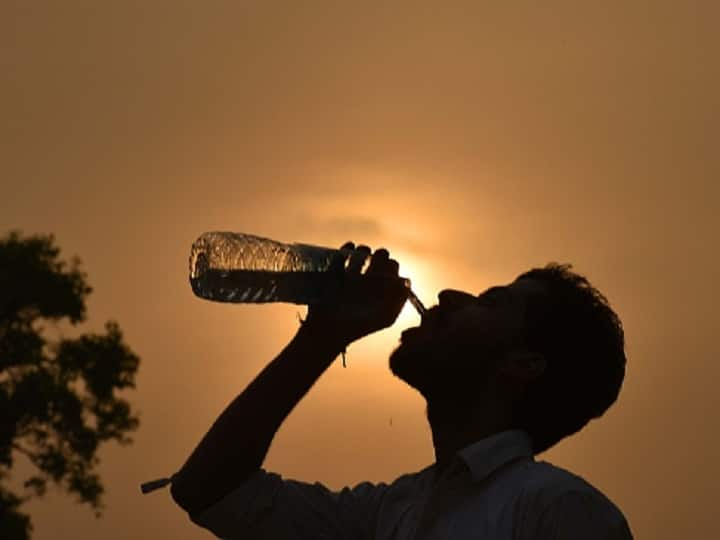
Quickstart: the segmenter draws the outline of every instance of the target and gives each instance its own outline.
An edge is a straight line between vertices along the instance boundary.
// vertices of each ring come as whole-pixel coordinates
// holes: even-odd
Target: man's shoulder
[[[588,531],[578,537],[591,537],[590,531],[605,538],[616,538],[631,539],[632,535],[624,515],[620,508],[602,492],[581,476],[565,469],[544,461],[533,461],[526,468],[521,488],[515,501],[515,509],[524,530],[529,531],[530,537],[534,537],[535,531],[560,529],[578,533]]]
[[[583,477],[559,466],[543,461],[533,461],[526,470],[521,492],[521,497],[526,503],[541,507],[547,507],[560,504],[562,501],[570,499],[583,500],[584,504],[603,509],[608,512],[621,514],[620,509],[602,492]]]
[[[579,475],[561,467],[545,461],[533,461],[527,469],[526,474],[525,487],[529,490],[541,492],[550,496],[561,495],[567,491],[590,492],[594,492],[601,493],[588,481]]]

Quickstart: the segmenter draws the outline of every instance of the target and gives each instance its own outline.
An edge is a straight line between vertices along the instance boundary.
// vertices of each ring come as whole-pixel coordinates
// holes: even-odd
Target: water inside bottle
[[[209,269],[190,278],[192,290],[198,296],[206,299],[220,302],[243,303],[285,302],[304,305],[319,301],[322,293],[327,284],[328,272],[274,272],[270,271],[224,270]]]

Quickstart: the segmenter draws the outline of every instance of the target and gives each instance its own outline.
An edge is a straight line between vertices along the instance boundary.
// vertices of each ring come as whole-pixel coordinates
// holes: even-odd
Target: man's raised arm
[[[273,438],[283,421],[337,356],[353,341],[390,325],[395,321],[407,298],[405,281],[398,277],[398,265],[383,248],[375,252],[366,273],[360,272],[370,253],[368,248],[362,246],[352,251],[342,284],[328,295],[327,300],[310,308],[307,318],[291,341],[285,348],[220,415],[173,479],[171,490],[174,500],[191,515],[201,512],[241,485],[261,467]],[[353,249],[351,243],[344,248]]]

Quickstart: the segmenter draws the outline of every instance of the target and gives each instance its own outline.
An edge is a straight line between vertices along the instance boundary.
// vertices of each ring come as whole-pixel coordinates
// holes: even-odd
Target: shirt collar
[[[457,455],[469,470],[474,481],[478,482],[483,480],[496,470],[514,460],[526,457],[533,458],[532,442],[528,433],[521,430],[509,430],[487,437],[469,445],[459,451]]]

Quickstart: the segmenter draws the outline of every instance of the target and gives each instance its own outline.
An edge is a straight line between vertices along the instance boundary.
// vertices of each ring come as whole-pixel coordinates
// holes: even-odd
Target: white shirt
[[[581,478],[551,464],[534,460],[529,436],[524,431],[506,431],[476,442],[459,451],[454,460],[442,474],[436,474],[436,466],[432,465],[416,473],[403,475],[390,484],[366,482],[334,492],[319,483],[312,484],[283,478],[277,474],[259,470],[240,487],[200,514],[191,517],[195,523],[226,539],[259,539],[292,540],[298,539],[405,540],[625,540],[633,538],[622,512],[599,491]]]

